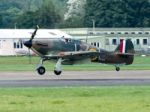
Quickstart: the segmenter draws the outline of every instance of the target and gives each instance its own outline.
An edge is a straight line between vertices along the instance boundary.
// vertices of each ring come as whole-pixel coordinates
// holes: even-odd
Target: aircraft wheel
[[[42,66],[38,68],[37,71],[39,74],[40,75],[44,75],[45,71],[46,73],[45,67]]]
[[[59,75],[63,72],[62,71],[58,71],[54,70],[55,75]]]
[[[120,67],[116,67],[116,71],[120,71]]]

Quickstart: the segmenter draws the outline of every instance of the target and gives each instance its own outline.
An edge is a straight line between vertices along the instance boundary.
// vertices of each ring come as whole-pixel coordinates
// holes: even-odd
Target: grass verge
[[[39,57],[32,57],[32,61],[30,65],[29,62],[29,61],[28,57],[24,56],[25,57],[0,57],[0,71],[34,71],[39,61]],[[74,71],[83,71],[87,70],[91,71],[98,70],[113,70],[115,69],[114,66],[110,65],[95,63],[86,63],[86,64],[70,65],[72,66],[68,65],[63,65],[63,70]],[[128,66],[123,66],[122,65],[121,70],[149,70],[150,68],[150,57],[144,57],[136,56],[133,64]],[[45,66],[47,70],[49,70],[53,71],[55,64],[56,63],[52,63],[48,61],[46,61],[45,63],[44,61],[44,66]]]
[[[9,88],[5,89],[1,88],[0,91],[0,111],[3,112],[149,112],[150,108],[150,86],[130,86],[132,87],[124,86],[116,86],[114,87],[84,87],[62,88]]]

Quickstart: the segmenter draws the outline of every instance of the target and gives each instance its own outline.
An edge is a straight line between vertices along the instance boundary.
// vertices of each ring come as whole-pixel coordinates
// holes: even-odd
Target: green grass
[[[150,86],[115,86],[109,87],[106,86],[102,87],[84,87],[56,88],[53,87],[49,88],[0,88],[0,112],[149,112],[150,108]],[[32,64],[28,63],[28,57],[0,57],[0,71],[34,71],[35,67],[39,60],[39,57],[32,57]],[[80,71],[89,70],[114,70],[114,67],[110,65],[98,64],[82,64],[84,65],[63,66],[64,70],[76,70]],[[150,57],[136,57],[133,65],[128,66],[124,66],[120,69],[126,70],[124,69],[131,70],[150,70]],[[54,64],[49,62],[45,62],[45,67],[46,65],[47,70],[53,70]]]
[[[115,87],[85,87],[63,88],[16,88],[8,89],[10,88],[4,89],[0,88],[0,112],[149,112],[150,108],[150,86],[141,86],[143,87],[137,86],[127,87],[123,86],[119,87]]]
[[[39,61],[39,57],[32,57],[32,64],[29,64],[29,60],[28,57],[0,57],[0,71],[34,71]],[[63,65],[63,70],[74,71],[72,70],[79,71],[83,71],[87,70],[91,71],[98,70],[114,70],[114,66],[110,65],[94,63],[86,63],[88,64],[83,64],[73,65],[69,66],[71,65]],[[136,56],[133,64],[128,66],[123,66],[122,65],[121,70],[149,70],[150,68],[150,57],[144,57]],[[44,66],[45,66],[47,70],[53,70],[55,65],[55,63],[48,62],[44,62]]]

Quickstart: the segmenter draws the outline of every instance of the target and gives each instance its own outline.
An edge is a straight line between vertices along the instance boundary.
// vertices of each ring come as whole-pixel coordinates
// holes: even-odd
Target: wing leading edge
[[[75,51],[73,52],[60,52],[56,55],[45,55],[45,57],[53,59],[58,58],[74,58],[72,57],[76,58],[79,57],[90,58],[94,56],[98,56],[99,54],[99,52],[95,51]]]

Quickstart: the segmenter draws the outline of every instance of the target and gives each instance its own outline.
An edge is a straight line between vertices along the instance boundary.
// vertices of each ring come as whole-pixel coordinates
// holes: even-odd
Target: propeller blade
[[[36,34],[38,29],[39,29],[39,26],[37,25],[35,30],[32,35],[29,41],[32,41],[34,38]]]
[[[24,42],[24,45],[29,48],[33,47],[32,46],[32,41],[34,38],[36,34],[38,29],[39,29],[39,26],[37,25],[35,30],[32,34],[30,40]]]

